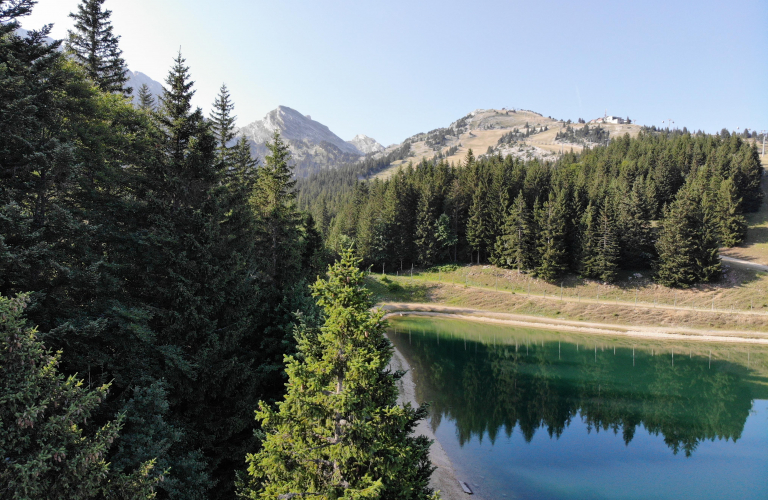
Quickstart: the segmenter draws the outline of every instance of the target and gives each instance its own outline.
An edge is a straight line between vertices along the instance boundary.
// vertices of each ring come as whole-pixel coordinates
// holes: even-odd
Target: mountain
[[[402,166],[431,158],[445,159],[448,163],[461,164],[470,148],[476,157],[493,154],[509,155],[523,159],[539,158],[545,160],[553,160],[563,152],[580,151],[585,147],[596,145],[585,139],[580,139],[574,133],[564,134],[569,130],[578,131],[587,124],[561,120],[529,110],[500,108],[502,109],[478,109],[455,121],[448,126],[417,134],[405,139],[401,145],[409,144],[409,155],[390,164],[388,168],[381,168],[376,171],[376,176],[386,178]],[[612,137],[628,134],[635,137],[642,128],[637,124],[627,124],[601,123],[600,127]],[[385,151],[390,152],[395,147],[391,146]]]
[[[366,155],[372,153],[376,153],[381,152],[385,150],[385,148],[375,140],[363,134],[358,134],[351,140],[347,142],[351,144],[362,154]]]
[[[268,154],[266,143],[271,140],[275,130],[279,132],[283,141],[289,146],[297,177],[304,177],[319,170],[357,161],[371,151],[379,151],[385,149],[374,140],[360,134],[351,141],[345,141],[331,131],[328,127],[306,115],[286,106],[280,106],[268,113],[265,117],[239,129],[236,135],[246,137],[250,142],[252,153],[262,159]]]

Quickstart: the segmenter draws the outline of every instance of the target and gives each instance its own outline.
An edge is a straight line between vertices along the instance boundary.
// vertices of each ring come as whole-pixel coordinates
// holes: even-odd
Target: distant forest
[[[353,242],[365,264],[393,270],[455,262],[490,263],[531,273],[546,280],[556,280],[567,273],[613,282],[621,269],[652,270],[658,283],[684,287],[718,278],[721,268],[717,249],[742,242],[746,229],[744,214],[758,210],[763,199],[760,184],[762,170],[756,145],[746,142],[740,135],[655,131],[648,129],[635,138],[616,137],[606,146],[585,149],[582,154],[567,153],[554,162],[529,161],[499,156],[476,159],[470,150],[461,165],[450,165],[444,161],[426,161],[403,168],[389,179],[360,182],[337,189],[333,184],[313,185],[312,196],[302,201],[312,211],[329,248],[337,250]]]

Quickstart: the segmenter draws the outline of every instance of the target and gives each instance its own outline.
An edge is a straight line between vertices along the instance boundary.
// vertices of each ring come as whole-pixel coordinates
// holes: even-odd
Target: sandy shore
[[[388,312],[387,316],[399,314],[448,317],[458,319],[523,327],[614,336],[625,336],[664,340],[679,340],[709,342],[720,342],[768,345],[768,332],[756,332],[732,330],[709,330],[680,327],[655,327],[574,321],[506,313],[493,312],[474,309],[416,303],[386,303],[377,306]]]
[[[434,441],[430,449],[430,457],[433,464],[437,467],[432,476],[430,486],[439,491],[443,500],[451,500],[466,499],[467,496],[460,487],[452,464],[443,448],[436,438],[427,421],[423,419],[418,425],[415,431],[417,435],[424,435]],[[396,348],[390,366],[394,370],[407,370],[406,374],[399,382],[399,399],[401,403],[409,401],[412,405],[418,406],[415,395],[415,385],[409,364]]]

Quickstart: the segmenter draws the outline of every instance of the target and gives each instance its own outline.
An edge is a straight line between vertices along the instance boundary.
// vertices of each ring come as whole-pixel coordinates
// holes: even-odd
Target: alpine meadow
[[[284,105],[241,127],[236,115],[255,112],[235,104],[245,87],[286,98],[336,102],[331,87],[343,81],[370,88],[368,97],[350,96],[350,108],[365,108],[383,88],[402,99],[401,79],[419,86],[419,64],[432,69],[430,49],[402,48],[399,31],[379,43],[390,55],[354,46],[367,25],[374,37],[387,15],[370,11],[355,26],[329,12],[316,22],[333,27],[312,46],[301,32],[317,6],[297,7],[295,28],[276,16],[286,6],[264,5],[257,36],[244,45],[240,28],[207,29],[212,53],[228,42],[238,62],[223,76],[187,45],[166,55],[162,83],[129,68],[137,54],[125,38],[172,39],[204,17],[194,0],[173,20],[145,11],[146,24],[121,23],[125,7],[113,0],[66,0],[73,7],[62,21],[48,0],[0,0],[0,500],[80,499],[140,500],[320,499],[451,500],[472,494],[479,498],[682,498],[682,493],[713,499],[735,486],[717,471],[729,471],[750,499],[768,493],[768,484],[744,472],[763,463],[768,373],[768,228],[766,133],[747,128],[661,125],[601,113],[598,118],[561,119],[516,107],[480,108],[448,124],[386,146],[353,130],[345,141],[319,120]],[[508,96],[480,94],[484,80],[511,78],[478,66],[466,73],[453,62],[468,98],[499,103]],[[300,64],[269,48],[281,21],[282,47],[322,61],[298,80],[288,69]],[[413,114],[380,120],[411,130]],[[394,61],[405,55],[421,58],[404,72]],[[264,73],[258,84],[241,75],[252,65]],[[50,11],[52,19],[34,27],[26,22]],[[217,79],[205,111],[197,103]],[[686,479],[705,476],[710,491]],[[432,22],[416,7],[409,15]],[[159,18],[169,30],[152,30]]]

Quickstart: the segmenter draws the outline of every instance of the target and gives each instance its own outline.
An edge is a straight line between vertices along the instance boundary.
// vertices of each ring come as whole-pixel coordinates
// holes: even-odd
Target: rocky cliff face
[[[375,140],[367,136],[362,134],[358,134],[351,140],[346,142],[353,145],[361,154],[377,153],[385,150],[385,148]]]
[[[358,136],[352,141],[345,141],[332,132],[328,127],[286,106],[281,106],[270,112],[262,119],[238,129],[238,135],[246,137],[250,142],[252,152],[262,160],[268,153],[266,143],[272,139],[273,134],[277,130],[290,149],[297,177],[304,177],[318,170],[356,161],[369,152],[377,151],[376,146],[381,147],[376,141],[365,136]]]

